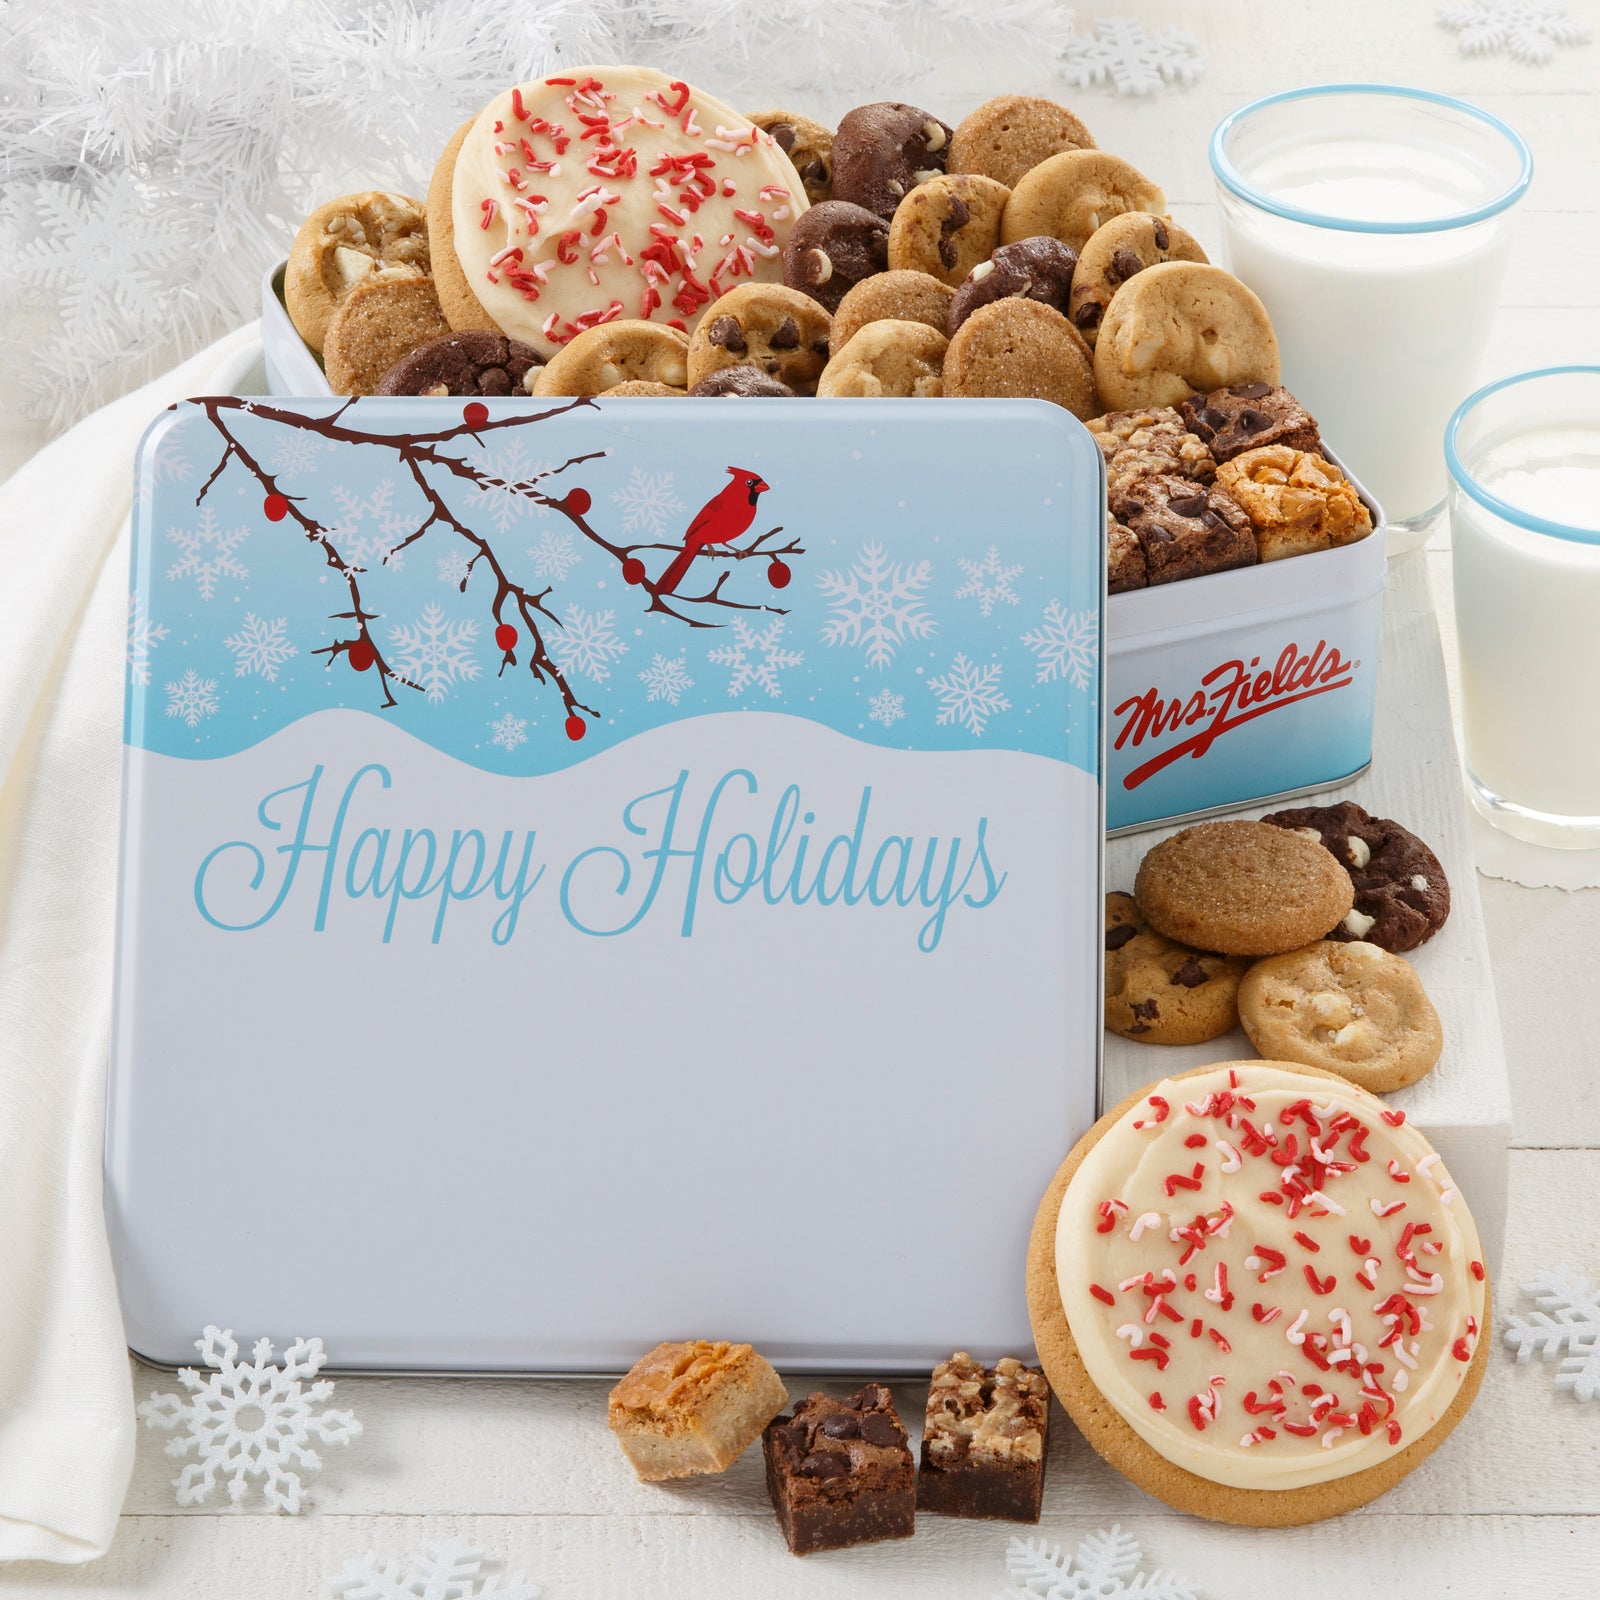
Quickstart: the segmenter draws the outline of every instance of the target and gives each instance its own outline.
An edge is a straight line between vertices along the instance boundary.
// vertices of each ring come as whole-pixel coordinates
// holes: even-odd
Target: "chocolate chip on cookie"
[[[1334,940],[1364,940],[1396,953],[1414,949],[1436,934],[1450,913],[1450,886],[1438,858],[1422,840],[1392,819],[1374,817],[1352,800],[1331,806],[1293,808],[1273,813],[1261,819],[1266,823],[1317,837],[1352,878],[1354,904],[1342,923],[1325,936]]]
[[[1007,93],[981,105],[957,126],[950,142],[949,171],[982,174],[1012,188],[1024,174],[1052,156],[1069,150],[1094,148],[1094,140],[1082,122],[1068,108],[1042,98]]]
[[[688,379],[691,388],[722,367],[754,366],[800,394],[812,394],[828,359],[830,318],[813,297],[792,287],[757,283],[742,285],[727,292],[707,308],[689,342]]]
[[[861,328],[830,361],[816,389],[819,397],[856,397],[879,398],[939,397],[942,391],[942,372],[947,343],[943,333],[920,322],[877,320]]]
[[[1204,484],[1214,480],[1217,466],[1206,446],[1185,428],[1180,414],[1172,408],[1112,412],[1088,421],[1088,426],[1106,462],[1108,496],[1117,495],[1143,477],[1160,474],[1174,475]]]
[[[1366,537],[1372,530],[1371,516],[1355,488],[1341,471],[1319,455],[1303,453],[1287,446],[1267,446],[1239,454],[1217,469],[1217,485],[1242,507],[1250,518],[1262,562],[1343,546]]]
[[[911,191],[894,213],[888,243],[889,267],[924,272],[953,287],[963,281],[974,267],[987,260],[998,245],[1001,217],[1010,192],[1005,186],[981,175],[943,175],[931,178]]]
[[[1249,958],[1206,953],[1186,947],[1153,931],[1131,894],[1107,893],[1104,977],[1105,1025],[1111,1032],[1146,1043],[1174,1045],[1203,1043],[1227,1032],[1237,1022],[1236,995]]]
[[[385,277],[374,275],[352,287],[338,305],[328,323],[323,348],[324,363],[329,385],[335,394],[355,396],[374,393],[391,368],[409,352],[450,332],[431,279],[424,277]]]
[[[846,293],[857,283],[887,269],[888,223],[873,211],[837,198],[812,207],[797,220],[784,247],[782,261],[784,284],[810,296],[831,313],[837,308]]]
[[[656,382],[680,389],[686,386],[688,335],[664,324],[637,319],[621,319],[584,330],[558,351],[536,377],[533,392],[539,396],[594,396],[633,380]]]
[[[1065,315],[1069,312],[1071,284],[1078,257],[1064,242],[1049,236],[1037,236],[1014,241],[995,250],[987,262],[977,263],[956,289],[945,330],[952,336],[973,311],[998,299],[1019,295],[1040,302]]]
[[[1113,216],[1133,211],[1164,214],[1168,205],[1163,191],[1129,163],[1101,150],[1067,150],[1044,161],[1017,179],[1003,220],[1002,237],[1006,243],[1030,236],[1049,235],[1063,240],[1080,254],[1091,235]]]
[[[769,397],[794,398],[796,390],[752,365],[742,364],[719,368],[711,372],[688,390],[689,397]]]
[[[849,290],[834,313],[830,333],[830,353],[836,356],[853,335],[869,323],[882,320],[919,322],[944,333],[954,290],[925,272],[910,270],[891,270],[868,277]]]
[[[833,196],[866,208],[888,221],[904,197],[919,183],[946,170],[952,129],[922,109],[898,102],[878,102],[855,108],[843,116],[833,140]]]
[[[943,393],[953,397],[1011,397],[1044,399],[1061,405],[1083,420],[1097,412],[1092,366],[1085,343],[1065,317],[1050,307],[1027,297],[1010,296],[981,307],[965,319],[950,341],[944,362]]]
[[[449,333],[425,343],[404,356],[387,371],[373,393],[383,395],[452,396],[497,396],[529,392],[543,359],[532,348],[494,332],[473,330]]]
[[[1140,212],[1126,212],[1105,222],[1084,244],[1072,283],[1070,318],[1093,346],[1106,307],[1124,282],[1150,266],[1172,260],[1206,263],[1208,258],[1193,237],[1168,218]]]
[[[1298,451],[1321,454],[1323,448],[1316,422],[1287,388],[1263,382],[1254,382],[1195,395],[1181,403],[1186,425],[1207,444],[1218,462],[1225,462],[1247,450],[1270,445],[1286,445]]]
[[[1226,494],[1188,478],[1160,473],[1139,477],[1110,496],[1111,514],[1135,534],[1144,553],[1149,586],[1254,565],[1259,557],[1248,517]]]
[[[833,198],[832,183],[832,156],[833,134],[824,126],[805,116],[783,110],[769,110],[754,114],[749,119],[753,125],[768,133],[795,167],[809,201],[814,204]]]

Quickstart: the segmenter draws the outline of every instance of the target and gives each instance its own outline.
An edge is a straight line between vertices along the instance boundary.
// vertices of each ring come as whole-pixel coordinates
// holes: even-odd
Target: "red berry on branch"
[[[644,564],[641,560],[635,557],[629,557],[624,560],[621,571],[625,582],[630,585],[638,585],[644,582],[646,571]]]
[[[489,421],[489,412],[487,406],[479,402],[472,402],[465,407],[463,415],[466,422],[471,428],[480,428]]]
[[[590,494],[584,489],[580,487],[575,487],[566,495],[564,504],[571,513],[580,516],[585,515],[591,507],[592,501]]]
[[[358,639],[349,646],[348,655],[351,667],[358,672],[365,672],[375,664],[376,652],[371,643],[365,639]]]
[[[580,716],[573,714],[568,717],[565,724],[565,731],[568,738],[575,743],[584,737],[587,730],[586,723]]]
[[[268,520],[275,522],[280,521],[289,513],[289,503],[286,497],[279,493],[273,493],[266,496],[263,505],[263,511]]]
[[[781,589],[787,586],[791,580],[792,575],[790,567],[781,560],[775,559],[769,564],[768,579],[771,586],[777,589]]]
[[[516,646],[518,635],[516,628],[509,624],[503,623],[496,627],[494,637],[496,645],[503,651],[509,652]]]

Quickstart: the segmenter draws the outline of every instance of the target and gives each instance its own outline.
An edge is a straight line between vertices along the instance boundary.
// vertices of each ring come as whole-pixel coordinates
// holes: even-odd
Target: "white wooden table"
[[[605,1383],[342,1380],[338,1399],[355,1407],[367,1430],[316,1482],[314,1511],[300,1518],[174,1508],[161,1438],[145,1432],[119,1538],[105,1559],[84,1569],[0,1568],[0,1595],[302,1600],[323,1593],[321,1579],[371,1547],[395,1556],[448,1536],[475,1542],[542,1583],[549,1600],[633,1600],[637,1597],[981,1596],[999,1588],[1006,1528],[927,1517],[911,1542],[795,1561],[782,1550],[752,1451],[726,1477],[667,1489],[638,1486],[604,1430]],[[1163,181],[1178,217],[1211,246],[1217,232],[1204,146],[1211,127],[1230,108],[1263,92],[1319,80],[1408,82],[1463,95],[1497,111],[1530,138],[1538,163],[1484,377],[1555,362],[1600,358],[1600,95],[1600,46],[1565,51],[1546,69],[1460,57],[1426,5],[1380,0],[1211,0],[1116,5],[1080,6],[1080,19],[1114,11],[1198,34],[1209,65],[1197,87],[1138,102],[1091,90],[1069,96],[1100,141]],[[1497,1348],[1478,1405],[1445,1447],[1376,1507],[1312,1529],[1247,1533],[1172,1514],[1108,1470],[1057,1414],[1041,1534],[1068,1543],[1116,1520],[1143,1541],[1147,1563],[1185,1572],[1209,1600],[1239,1600],[1382,1583],[1384,1595],[1575,1598],[1600,1587],[1600,1404],[1583,1407],[1553,1390],[1550,1367],[1518,1368]],[[1515,1101],[1503,1301],[1533,1271],[1563,1262],[1600,1273],[1600,1096],[1592,1091],[1588,1043],[1600,989],[1600,894],[1529,890],[1484,879],[1481,888]],[[974,84],[968,103],[935,108],[952,117],[1001,87],[1059,94],[1043,76],[1035,84]],[[1435,584],[1449,583],[1446,541],[1425,555]],[[14,456],[27,439],[0,422],[0,452]],[[917,1416],[922,1396],[908,1386],[896,1393],[904,1415]],[[173,1380],[138,1367],[139,1393]],[[1595,4],[1577,0],[1573,12],[1595,22]],[[741,101],[765,102],[753,83]],[[1431,648],[1424,617],[1416,645]]]

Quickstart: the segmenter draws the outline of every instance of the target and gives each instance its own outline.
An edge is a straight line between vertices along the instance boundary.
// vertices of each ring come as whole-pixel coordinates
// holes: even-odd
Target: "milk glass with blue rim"
[[[1465,401],[1449,422],[1446,437],[1466,770],[1470,800],[1489,823],[1526,842],[1564,848],[1600,848],[1600,702],[1595,685],[1600,656],[1595,620],[1600,614],[1600,366],[1533,371],[1489,385]]]
[[[1437,442],[1451,410],[1474,385],[1506,269],[1512,211],[1531,180],[1531,155],[1520,137],[1502,121],[1465,102],[1418,90],[1378,85],[1323,85],[1266,97],[1231,113],[1214,131],[1210,153],[1223,211],[1225,248],[1231,269],[1263,299],[1280,341],[1283,381],[1318,419],[1321,429],[1388,512],[1391,551],[1417,545],[1444,507],[1445,473]]]

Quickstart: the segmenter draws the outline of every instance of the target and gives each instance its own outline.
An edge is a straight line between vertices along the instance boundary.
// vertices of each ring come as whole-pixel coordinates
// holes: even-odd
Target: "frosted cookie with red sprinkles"
[[[1036,1346],[1052,1387],[1095,1450],[1133,1482],[1175,1508],[1236,1525],[1288,1527],[1355,1509],[1390,1489],[1441,1444],[1472,1403],[1486,1365],[1490,1296],[1481,1243],[1465,1203],[1438,1155],[1401,1112],[1331,1074],[1274,1061],[1221,1063],[1162,1081],[1111,1110],[1077,1143],[1041,1202],[1030,1242],[1026,1285]]]
[[[447,219],[442,172],[430,192],[430,238],[448,237],[461,275],[445,272],[443,296],[452,322],[486,316],[504,333],[549,356],[585,330],[619,319],[655,320],[690,332],[710,303],[745,281],[781,281],[781,252],[793,220],[809,206],[800,177],[775,139],[733,109],[685,83],[644,67],[587,67],[518,85],[495,97],[470,124],[450,156]]]

